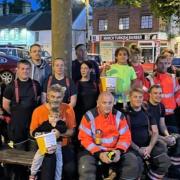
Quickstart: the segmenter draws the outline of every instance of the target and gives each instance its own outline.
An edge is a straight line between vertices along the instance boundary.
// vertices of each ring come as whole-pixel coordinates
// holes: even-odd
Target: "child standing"
[[[131,54],[130,58],[130,62],[136,73],[137,77],[136,81],[135,82],[135,86],[138,88],[142,88],[142,87],[144,80],[144,71],[142,65],[140,64],[140,60],[141,50],[136,46],[138,45],[133,44],[132,46],[131,44],[130,50],[130,54]]]
[[[103,70],[102,75],[105,75],[109,77],[116,77],[117,79],[116,87],[116,91],[114,94],[116,102],[115,106],[113,107],[117,109],[118,110],[122,110],[120,109],[125,108],[126,105],[129,100],[128,96],[130,89],[133,84],[133,82],[136,78],[136,74],[134,70],[130,65],[129,67],[129,58],[130,54],[127,48],[125,47],[119,47],[121,48],[117,48],[115,52],[115,64],[113,64],[110,66],[105,66],[105,68]]]
[[[48,117],[49,119],[41,124],[38,128],[33,131],[32,135],[35,136],[41,135],[41,134],[45,133],[54,132],[56,136],[57,131],[58,131],[62,134],[66,132],[67,128],[65,122],[62,120],[60,120],[60,116],[59,109],[56,108],[52,109],[54,108],[50,109],[50,112]],[[62,172],[62,167],[63,163],[62,158],[61,143],[58,141],[61,141],[60,137],[59,139],[57,139],[56,156],[56,165],[55,180],[61,180]],[[45,156],[41,154],[39,150],[38,150],[35,155],[32,163],[31,170],[31,174],[29,178],[29,180],[33,180],[37,179],[37,173],[42,164],[44,157]]]

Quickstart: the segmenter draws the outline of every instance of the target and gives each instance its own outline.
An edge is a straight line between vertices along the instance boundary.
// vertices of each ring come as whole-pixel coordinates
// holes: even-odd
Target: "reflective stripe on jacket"
[[[78,138],[81,142],[82,146],[93,154],[94,153],[100,151],[109,151],[115,149],[120,149],[124,151],[126,151],[129,147],[131,143],[131,136],[129,128],[126,120],[124,115],[119,111],[117,111],[113,110],[113,112],[109,114],[107,118],[100,114],[99,115],[96,108],[89,111],[84,115],[79,128],[79,133]],[[102,134],[101,140],[101,144],[97,145],[95,142],[96,134],[96,130],[101,130]]]
[[[155,84],[159,84],[162,88],[162,101],[161,101],[164,105],[165,107],[166,115],[171,114],[173,114],[176,107],[176,98],[178,99],[179,98],[174,96],[180,91],[180,87],[176,78],[174,75],[166,73],[162,74],[163,73],[155,73],[157,74],[146,76],[147,80],[145,82],[143,89],[146,93],[151,86]]]

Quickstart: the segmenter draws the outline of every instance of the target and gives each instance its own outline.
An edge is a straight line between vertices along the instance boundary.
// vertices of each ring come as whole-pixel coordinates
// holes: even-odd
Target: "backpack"
[[[65,77],[66,84],[67,88],[68,96],[68,102],[70,102],[71,93],[70,90],[70,82],[69,78]],[[51,74],[48,79],[47,88],[48,89],[51,85],[53,76]]]

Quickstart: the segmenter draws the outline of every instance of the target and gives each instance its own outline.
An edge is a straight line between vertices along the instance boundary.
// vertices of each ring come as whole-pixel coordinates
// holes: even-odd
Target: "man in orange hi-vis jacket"
[[[148,100],[148,93],[147,95],[148,90],[152,85],[157,84],[161,86],[162,90],[162,98],[161,102],[165,107],[165,122],[168,128],[169,132],[174,133],[178,133],[178,119],[176,119],[175,114],[175,109],[180,106],[180,86],[175,75],[167,73],[167,69],[168,61],[166,56],[162,55],[161,55],[157,57],[156,63],[157,69],[155,70],[157,71],[152,74],[147,76],[145,81],[144,82],[143,91],[144,89],[145,95],[145,100]]]
[[[139,168],[137,158],[133,153],[127,152],[128,149],[131,144],[131,136],[130,132],[125,116],[119,111],[113,110],[114,99],[111,93],[107,92],[102,92],[99,96],[97,103],[97,107],[93,109],[88,111],[83,117],[79,129],[79,133],[78,137],[84,150],[79,154],[79,179],[82,180],[89,180],[87,179],[96,180],[96,172],[98,163],[102,164],[103,166],[116,172],[120,179],[136,179],[139,174]]]

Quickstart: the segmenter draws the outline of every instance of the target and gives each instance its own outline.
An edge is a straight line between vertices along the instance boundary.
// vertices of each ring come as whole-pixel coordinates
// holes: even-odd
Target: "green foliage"
[[[141,4],[145,1],[141,0],[116,0],[117,3],[121,5],[130,5],[136,7],[141,7]]]
[[[164,18],[163,19],[168,21],[172,15],[175,15],[177,18],[177,22],[180,23],[180,0],[115,0],[118,4],[133,5],[131,6],[138,7],[142,7],[140,6],[144,3],[148,3],[151,10],[156,16],[160,17]]]

